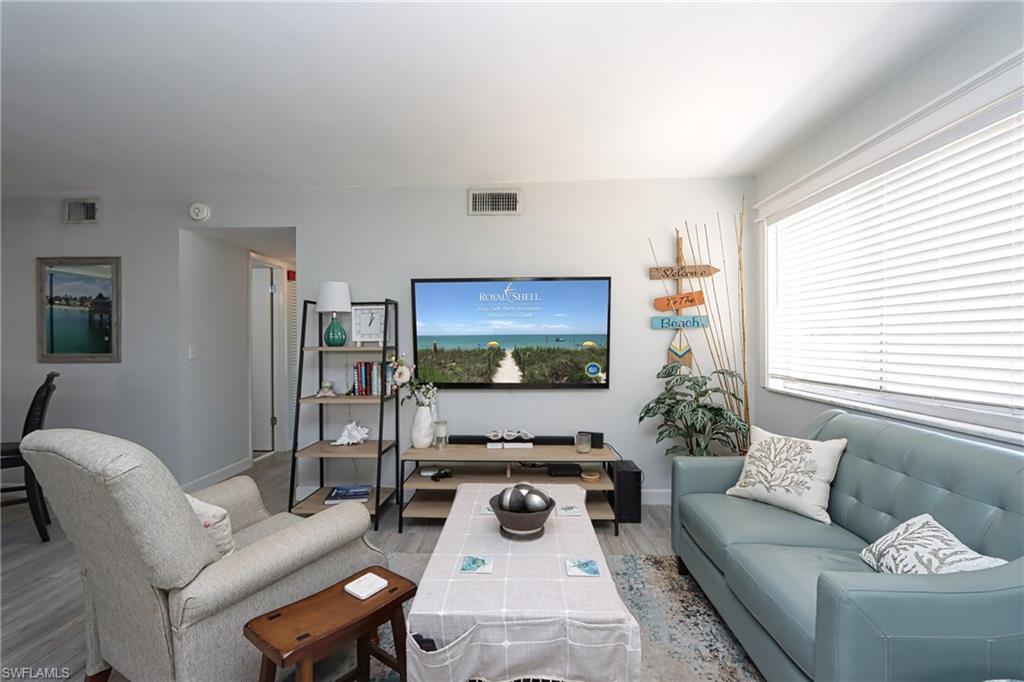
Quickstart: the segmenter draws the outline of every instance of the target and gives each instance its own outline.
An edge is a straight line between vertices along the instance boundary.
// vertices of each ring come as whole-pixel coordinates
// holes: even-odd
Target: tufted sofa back
[[[833,521],[870,543],[900,523],[919,514],[928,513],[970,547],[984,554],[1010,560],[1024,556],[1024,454],[1021,450],[976,442],[935,431],[879,418],[832,410],[823,413],[809,428],[807,437],[818,440],[848,438],[848,444],[833,482],[828,511]]]

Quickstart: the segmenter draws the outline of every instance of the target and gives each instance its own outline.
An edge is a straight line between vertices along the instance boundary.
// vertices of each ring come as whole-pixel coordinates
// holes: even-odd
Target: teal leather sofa
[[[828,510],[833,523],[829,525],[765,504],[723,494],[737,480],[743,464],[742,457],[678,458],[673,461],[672,521],[673,545],[682,572],[690,572],[767,680],[854,680],[859,681],[1024,679],[1024,453],[1017,449],[984,444],[887,420],[832,410],[821,415],[802,436],[816,440],[849,439],[831,490]],[[1009,560],[1007,565],[982,571],[942,575],[905,576],[876,573],[857,556],[862,548],[900,523],[920,513],[929,513],[975,551]]]

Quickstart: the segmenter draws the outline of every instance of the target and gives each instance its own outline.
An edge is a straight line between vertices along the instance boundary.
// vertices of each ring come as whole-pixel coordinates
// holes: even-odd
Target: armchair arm
[[[980,571],[940,575],[904,575],[826,572],[818,579],[814,677],[820,680],[978,680],[996,678],[1024,678],[1024,558],[999,567]]]
[[[210,504],[222,507],[228,511],[233,532],[237,532],[269,517],[257,487],[253,479],[247,476],[237,476],[198,491],[189,493],[194,497]]]
[[[206,567],[189,585],[169,593],[168,604],[172,626],[183,628],[222,611],[353,542],[363,543],[362,537],[369,527],[370,515],[362,504],[342,503],[256,541]]]
[[[681,456],[673,460],[672,497],[673,503],[681,495],[700,492],[721,493],[736,483],[742,469],[744,457],[738,456],[694,457],[690,456]]]

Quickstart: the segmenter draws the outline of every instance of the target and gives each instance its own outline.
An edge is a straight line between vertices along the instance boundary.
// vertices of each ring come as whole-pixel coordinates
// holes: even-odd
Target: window
[[[1024,413],[1024,113],[1019,113],[774,222],[768,220],[765,233],[766,377],[767,387],[845,405],[900,416],[1020,443]]]

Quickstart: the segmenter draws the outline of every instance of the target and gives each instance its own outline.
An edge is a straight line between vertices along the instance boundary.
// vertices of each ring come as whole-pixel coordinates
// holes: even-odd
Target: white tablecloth
[[[639,627],[618,594],[589,518],[557,516],[557,509],[548,519],[543,537],[528,541],[512,541],[500,536],[496,516],[482,512],[489,499],[506,486],[491,484],[464,484],[459,487],[452,508],[421,581],[409,615],[407,646],[409,680],[424,682],[463,682],[470,679],[499,682],[531,677],[576,682],[632,682],[640,680],[641,645]],[[575,504],[585,509],[585,492],[577,485],[539,485],[559,504]],[[569,577],[566,559],[595,559],[601,569],[599,577]],[[461,574],[461,560],[468,555],[495,558],[492,574]],[[424,653],[411,637],[412,632],[434,639],[439,650]]]

